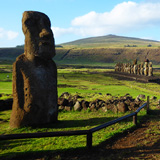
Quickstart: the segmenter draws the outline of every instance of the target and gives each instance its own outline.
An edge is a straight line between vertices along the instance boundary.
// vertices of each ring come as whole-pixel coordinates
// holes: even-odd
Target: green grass
[[[68,92],[72,94],[76,94],[77,93],[82,95],[82,96],[87,98],[88,96],[90,97],[94,95],[98,96],[100,92],[104,98],[106,93],[110,93],[114,96],[118,96],[127,94],[128,93],[135,98],[137,96],[140,94],[144,94],[147,96],[157,96],[160,100],[160,94],[159,85],[155,83],[142,83],[134,81],[126,81],[118,80],[114,78],[109,76],[110,75],[103,73],[105,72],[112,71],[108,69],[86,69],[88,68],[80,69],[74,69],[70,68],[68,69],[58,69],[58,96],[59,96],[64,92]],[[11,94],[12,94],[12,81],[11,83],[12,78],[12,74],[10,73],[0,73],[0,93]],[[7,75],[9,75],[9,78],[7,78]]]
[[[114,96],[121,96],[127,93],[131,94],[134,98],[140,94],[144,94],[147,96],[156,96],[160,99],[159,85],[154,83],[143,83],[132,81],[126,81],[118,80],[112,77],[105,73],[112,70],[104,69],[90,69],[86,68],[82,69],[77,69],[70,68],[66,69],[58,69],[58,97],[64,92],[68,92],[72,94],[79,94],[85,99],[89,101],[94,100],[97,98],[102,99],[107,99],[106,93],[110,93]],[[70,112],[60,112],[58,116],[59,122],[56,124],[38,127],[36,128],[29,127],[25,127],[18,129],[10,129],[9,124],[10,115],[11,111],[4,111],[0,113],[0,134],[30,133],[39,132],[53,132],[57,131],[80,130],[84,130],[92,128],[101,124],[125,115],[121,113],[116,114],[111,112],[104,113],[100,111],[94,112],[85,111],[77,112],[72,111]],[[86,136],[73,136],[69,137],[56,137],[50,138],[28,139],[17,140],[3,141],[0,142],[0,156],[10,157],[14,157],[20,154],[28,154],[40,152],[46,152],[50,151],[55,152],[64,150],[68,149],[79,148],[84,148],[86,145]],[[132,127],[133,127],[132,119],[119,123],[97,132],[93,134],[93,145],[95,146],[114,135]],[[12,92],[12,82],[5,79],[5,78],[8,73],[0,72],[0,93],[11,94]],[[138,121],[147,113],[144,111],[142,111],[138,114],[139,116]]]
[[[23,133],[46,132],[66,131],[71,130],[84,130],[89,129],[119,117],[123,116],[125,114],[119,113],[120,114],[115,114],[111,112],[105,113],[99,111],[95,112],[89,112],[85,111],[79,112],[60,112],[58,117],[59,121],[57,124],[49,125],[38,128],[26,127],[18,129],[10,129],[9,126],[9,120],[10,112],[12,111],[5,111],[0,113],[0,117],[3,121],[0,126],[0,134],[6,134]],[[15,140],[1,141],[0,144],[0,156],[12,157],[16,156],[20,154],[28,154],[33,152],[37,152],[41,151],[46,152],[50,151],[55,152],[59,150],[71,149],[76,148],[81,148],[86,147],[86,136],[72,136],[68,137],[57,137],[49,138],[29,139]],[[97,132],[93,134],[93,146],[100,144],[102,142],[118,133],[120,133],[127,129],[128,129],[134,126],[131,118],[129,120],[122,122],[116,124],[107,128]],[[145,115],[145,111],[143,111],[138,115],[142,116]]]
[[[70,87],[64,88],[58,88],[58,93],[59,97],[63,92],[68,92],[74,94],[78,93],[85,97],[90,94],[95,94],[98,96],[99,92],[100,94],[101,92],[104,97],[106,93],[110,93],[114,96],[116,96],[125,95],[127,92],[135,98],[140,94],[144,94],[147,96],[157,96],[159,99],[160,97],[159,85],[154,83],[142,83],[134,81],[126,81],[118,80],[105,74],[104,72],[110,71],[111,70],[103,69],[104,70],[98,69],[65,69],[61,70],[62,69],[58,70],[58,84],[59,86],[64,85],[70,85]]]

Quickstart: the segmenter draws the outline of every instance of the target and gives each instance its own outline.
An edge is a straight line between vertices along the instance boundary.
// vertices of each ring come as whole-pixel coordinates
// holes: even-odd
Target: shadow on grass
[[[1,155],[1,160],[6,160],[6,156],[8,160],[19,160],[23,159],[24,160],[45,159],[45,157],[47,157],[46,159],[65,159],[69,160],[78,159],[101,159],[113,159],[116,157],[121,159],[125,157],[128,158],[132,156],[134,154],[138,156],[139,155],[143,153],[141,152],[137,152],[136,153],[137,149],[142,149],[135,147],[131,148],[117,149],[107,149],[106,146],[107,144],[111,145],[115,143],[118,139],[125,137],[128,133],[128,132],[132,132],[136,129],[140,127],[145,127],[140,124],[137,127],[135,126],[120,133],[116,133],[115,135],[110,138],[89,150],[85,147],[72,148],[64,149],[49,150],[43,151],[36,151],[13,153],[12,152]],[[85,124],[90,124],[90,126],[94,125],[98,125],[103,123],[107,121],[113,120],[113,118],[108,118],[105,117],[101,118],[93,118],[89,120],[81,120],[63,121],[58,123],[59,127],[65,128],[67,127],[63,127],[66,123],[68,127],[73,127],[78,125],[79,127],[83,126],[83,128]],[[156,154],[160,152],[160,150],[157,150],[158,145],[160,144],[160,140],[152,146],[148,147],[143,146],[142,148],[148,150],[147,153],[154,153]],[[27,144],[27,140],[19,140],[19,144],[16,140],[12,142],[10,141],[6,142],[9,144],[10,142],[11,146],[11,147],[15,147],[19,145],[22,141]],[[144,116],[138,116],[140,120],[139,119],[140,122],[148,120],[148,115]],[[155,115],[160,113],[160,111],[158,110],[153,112]],[[128,119],[124,121],[131,121]],[[151,116],[151,119],[155,118]],[[52,127],[54,126],[49,126]]]
[[[156,115],[160,115],[160,110],[149,110],[149,115],[151,115],[155,116]],[[155,117],[156,119],[158,118],[156,117]],[[154,118],[153,116],[152,118]]]
[[[17,152],[19,153],[12,152],[4,154],[3,155],[1,158],[1,160],[22,160],[47,160],[57,160],[64,159],[69,160],[82,159],[87,160],[89,159],[96,160],[101,158],[99,156],[103,157],[106,159],[105,157],[107,157],[114,152],[112,151],[114,150],[109,150],[105,149],[106,144],[111,144],[115,142],[118,139],[127,135],[128,131],[134,131],[136,127],[135,126],[129,129],[126,130],[122,133],[117,133],[113,136],[105,141],[96,146],[93,146],[92,149],[88,149],[85,145],[85,147],[81,147],[64,149],[49,150],[43,151],[37,151],[21,152]],[[11,142],[11,147],[17,147],[18,145],[19,144],[15,141],[10,142],[7,143],[9,143]],[[28,140],[24,141],[22,140],[25,144],[30,143],[26,141]],[[19,140],[19,143],[21,143],[21,140]]]
[[[60,128],[73,128],[84,127],[88,126],[90,129],[90,127],[100,125],[106,122],[108,122],[114,119],[119,118],[117,117],[102,117],[98,118],[94,118],[79,120],[60,120],[55,124],[45,125],[41,126],[43,125],[37,127],[33,127],[34,129],[38,128],[36,129],[41,128],[57,128],[55,129]]]

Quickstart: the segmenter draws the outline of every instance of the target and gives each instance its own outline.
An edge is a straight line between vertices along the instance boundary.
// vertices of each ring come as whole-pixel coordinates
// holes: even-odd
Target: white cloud
[[[54,27],[53,30],[56,38],[63,35],[66,34],[72,34],[70,33],[77,34],[83,36],[96,36],[108,34],[120,34],[128,32],[132,30],[133,31],[140,29],[142,29],[148,27],[160,25],[160,2],[153,3],[151,2],[141,3],[137,3],[130,1],[126,2],[124,2],[117,5],[109,12],[99,13],[94,12],[96,11],[92,11],[85,15],[74,18],[71,22],[71,27],[69,28],[62,28]]]
[[[61,35],[73,33],[76,34],[76,29],[72,27],[68,28],[63,28],[55,27],[51,27],[51,28],[53,32],[55,37],[60,37]]]
[[[9,40],[15,39],[18,35],[18,33],[16,32],[11,31],[7,31],[7,36]]]
[[[10,31],[5,30],[2,28],[0,28],[0,39],[4,39],[11,40],[15,39],[18,35],[18,32]]]

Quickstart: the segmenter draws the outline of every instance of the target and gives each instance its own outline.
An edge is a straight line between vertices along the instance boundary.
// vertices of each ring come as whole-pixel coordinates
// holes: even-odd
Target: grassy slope
[[[109,63],[126,62],[133,62],[134,59],[138,59],[139,62],[145,62],[143,61],[147,58],[153,62],[153,64],[160,64],[160,53],[159,49],[153,48],[109,48],[95,48],[91,49],[71,49],[68,53],[68,49],[58,49],[56,50],[57,54],[54,59],[59,64],[66,64],[93,65],[104,66]]]
[[[160,64],[160,54],[159,50],[160,42],[135,38],[133,38],[118,36],[109,35],[109,36],[96,37],[79,40],[63,44],[62,43],[63,48],[57,47],[56,50],[56,55],[54,58],[57,64],[62,65],[68,64],[71,65],[79,65],[102,66],[106,66],[106,63],[128,62],[130,62],[137,58],[139,61],[143,61],[147,58],[151,60],[154,64]],[[16,57],[24,52],[22,47],[18,47],[16,48],[0,48],[0,63],[5,60],[5,62],[11,61],[11,62],[15,61]],[[124,47],[124,45],[128,45],[128,44],[132,46],[136,45],[139,47]],[[147,47],[148,43],[152,45],[152,47]]]
[[[75,95],[77,92],[85,98],[82,99],[92,100],[96,98],[104,99],[108,98],[104,95],[107,93],[110,93],[115,96],[122,95],[129,93],[134,97],[140,94],[150,95],[151,96],[155,95],[160,99],[159,85],[150,83],[146,84],[139,83],[132,81],[122,81],[114,79],[113,77],[107,76],[103,73],[107,69],[58,69],[58,94],[60,95],[64,92],[69,92]],[[9,123],[10,111],[5,111],[0,113],[0,134],[21,133],[45,132],[68,130],[88,129],[121,116],[124,114],[117,113],[119,114],[114,114],[110,112],[105,113],[101,112],[87,112],[89,111],[81,112],[61,112],[59,115],[59,123],[56,125],[44,126],[37,128],[26,127],[19,129],[9,129]],[[54,152],[71,148],[77,148],[85,147],[86,143],[86,136],[76,136],[72,137],[65,137],[57,138],[59,137],[52,138],[19,140],[0,142],[0,156],[14,157],[20,154],[36,154],[39,152],[46,152],[50,151]],[[119,125],[117,124],[108,128],[98,132],[93,135],[93,144],[97,145],[101,142],[117,133],[127,129],[133,126],[131,118],[128,122],[123,122]],[[6,75],[9,73],[3,73],[0,77],[1,82],[0,83],[1,87],[3,84],[3,88],[0,87],[0,94],[8,85],[8,83],[11,85],[11,83],[7,82]],[[60,87],[64,85],[69,85],[69,87]],[[3,68],[5,71],[8,67],[3,66]],[[144,111],[139,115],[145,115]],[[95,73],[89,73],[93,71]],[[103,95],[99,95],[100,92]],[[11,86],[10,87],[10,92],[11,90]],[[112,132],[109,131],[112,130]]]
[[[75,48],[98,48],[119,47],[124,47],[126,45],[132,45],[130,46],[136,45],[138,47],[148,47],[146,46],[150,44],[153,46],[151,47],[156,47],[160,46],[160,42],[156,41],[143,39],[137,38],[127,37],[111,35],[107,35],[107,36],[94,37],[82,39],[66,43],[60,44],[64,47]]]

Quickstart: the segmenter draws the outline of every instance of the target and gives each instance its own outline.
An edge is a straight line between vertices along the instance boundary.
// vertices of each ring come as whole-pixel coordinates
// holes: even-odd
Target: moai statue
[[[137,64],[137,60],[136,58],[133,62],[134,66],[135,65]]]
[[[149,67],[148,76],[153,76],[153,73],[152,62],[149,62]]]
[[[125,62],[123,65],[123,72],[126,72],[127,66],[127,64]]]
[[[57,101],[57,70],[56,65],[52,59],[55,54],[55,45],[52,31],[50,27],[51,27],[50,21],[47,15],[39,12],[31,11],[26,11],[23,13],[22,24],[22,29],[25,36],[25,40],[24,53],[17,58],[13,65],[13,103],[11,116],[10,121],[10,127],[15,128],[25,126],[39,126],[39,125],[52,123],[57,121],[58,112]]]
[[[148,66],[148,62],[145,62],[144,67],[144,75],[147,76],[148,76],[148,70],[149,70]]]
[[[138,66],[137,71],[137,75],[140,75],[141,64],[136,65]]]
[[[137,74],[138,65],[136,64],[134,64],[134,74]]]
[[[136,58],[133,62],[133,74],[137,74],[137,60]]]
[[[131,74],[131,64],[129,62],[128,67],[128,73]]]
[[[131,74],[134,74],[134,64],[131,64]]]
[[[140,75],[144,75],[144,69],[143,64],[144,66],[143,62],[141,62],[140,73]]]
[[[115,72],[118,72],[118,62],[115,66]]]

